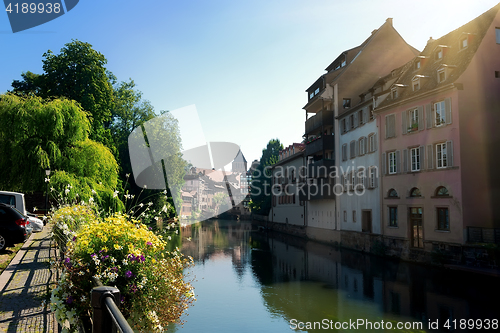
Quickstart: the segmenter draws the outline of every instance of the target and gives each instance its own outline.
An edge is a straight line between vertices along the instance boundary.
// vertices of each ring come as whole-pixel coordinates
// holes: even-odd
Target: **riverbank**
[[[252,222],[261,228],[299,237],[326,245],[344,248],[374,255],[422,264],[430,266],[476,273],[500,278],[500,273],[498,247],[485,244],[469,244],[465,245],[447,244],[436,244],[430,243],[427,250],[411,248],[408,241],[391,239],[380,235],[347,231],[330,230],[272,222],[262,219],[252,219]]]

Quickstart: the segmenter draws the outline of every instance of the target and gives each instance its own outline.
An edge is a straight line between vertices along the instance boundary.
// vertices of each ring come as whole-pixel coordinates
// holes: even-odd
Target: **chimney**
[[[392,27],[393,25],[393,18],[387,18],[386,22],[389,23]]]
[[[431,37],[430,37],[427,43],[428,44],[434,41],[435,40]]]

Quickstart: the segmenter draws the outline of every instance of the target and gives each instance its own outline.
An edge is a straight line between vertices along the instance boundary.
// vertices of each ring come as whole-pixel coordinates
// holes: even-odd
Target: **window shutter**
[[[419,131],[425,130],[424,129],[424,119],[423,108],[424,107],[420,106],[418,108],[418,122],[419,120],[418,127]]]
[[[355,156],[359,156],[359,146],[358,141],[356,141],[354,142],[355,150]]]
[[[390,137],[390,129],[389,122],[390,124],[389,117],[390,116],[386,116],[385,121],[385,125],[386,139]]]
[[[408,125],[407,116],[407,112],[409,111],[403,111],[402,114],[402,133],[403,135],[407,133]]]
[[[395,152],[396,160],[396,173],[400,173],[401,172],[400,159],[401,158],[400,155],[400,150],[398,150]]]
[[[431,145],[427,145],[427,169],[433,169],[433,146]]]
[[[452,167],[453,165],[453,145],[452,141],[447,141],[446,143],[447,161],[447,167]]]
[[[451,98],[446,98],[445,101],[445,114],[446,120],[445,118],[446,124],[450,124],[452,123],[451,108]]]
[[[363,117],[364,123],[367,123],[369,120],[369,111],[368,109],[364,109],[363,112]]]
[[[401,171],[405,172],[408,172],[408,149],[404,149],[403,152],[403,170]]]
[[[382,156],[382,168],[384,175],[387,175],[387,168],[386,153],[383,153]]]
[[[345,120],[346,125],[346,129],[345,132],[348,132],[350,128],[350,122],[349,117],[346,117]]]
[[[373,139],[373,151],[377,151],[378,144],[377,141],[377,134],[374,134]]]
[[[431,104],[428,104],[424,107],[426,107],[426,127],[427,129],[432,128],[432,119]]]
[[[367,141],[368,141],[366,137],[364,137],[363,142],[365,155],[368,151],[367,148],[368,148]]]
[[[373,171],[372,170],[373,174],[373,181],[374,185],[373,188],[377,188],[378,184],[378,180],[377,173],[374,171],[377,169],[372,169]]]
[[[425,168],[425,158],[424,160],[425,152],[425,146],[420,146],[419,149],[420,166],[420,170],[424,170]]]
[[[354,124],[354,128],[357,128],[358,126],[358,120],[359,122],[358,117],[357,111],[355,114],[354,112],[354,118],[353,116]]]

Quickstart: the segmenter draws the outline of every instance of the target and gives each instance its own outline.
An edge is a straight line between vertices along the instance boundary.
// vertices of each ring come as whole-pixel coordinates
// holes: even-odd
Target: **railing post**
[[[106,308],[105,303],[105,298],[110,297],[116,302],[114,303],[119,303],[120,299],[120,293],[119,289],[113,287],[105,286],[100,286],[92,289],[91,296],[91,305],[93,309],[92,322],[92,333],[103,333],[116,332],[116,329],[113,324],[113,320],[109,312]]]

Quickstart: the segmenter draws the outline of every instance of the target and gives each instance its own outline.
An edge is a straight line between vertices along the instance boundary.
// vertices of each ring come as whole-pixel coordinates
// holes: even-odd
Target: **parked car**
[[[16,209],[7,204],[0,203],[0,251],[4,249],[9,246],[13,246],[18,243],[22,243],[26,241],[31,234],[31,228],[29,225],[28,217],[24,215]]]
[[[44,221],[40,220],[36,215],[31,213],[26,210],[26,206],[24,197],[23,193],[4,191],[0,191],[0,202],[11,206],[15,208],[23,214],[23,215],[28,216],[29,219],[34,231],[42,231],[45,224]]]

